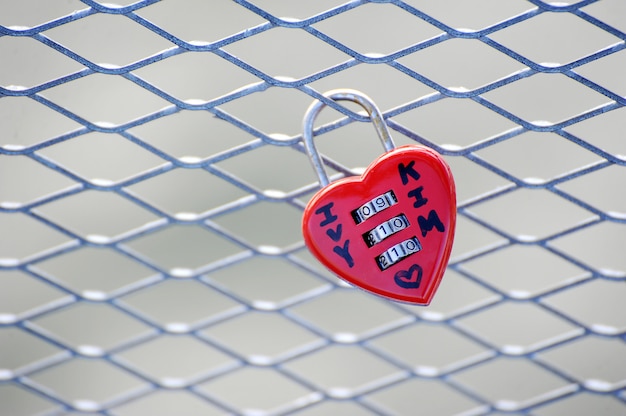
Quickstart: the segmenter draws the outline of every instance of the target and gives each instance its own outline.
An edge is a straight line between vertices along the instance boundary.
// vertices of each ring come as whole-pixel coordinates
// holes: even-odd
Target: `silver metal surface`
[[[371,99],[362,93],[352,90],[334,90],[324,93],[324,97],[336,101],[348,101],[356,103],[365,109],[368,114],[376,132],[383,144],[385,152],[396,148],[388,128],[379,109]],[[314,123],[316,118],[319,114],[326,104],[321,101],[315,101],[307,110],[303,122],[303,139],[307,153],[311,161],[313,168],[318,176],[320,185],[325,186],[329,184],[328,176],[324,169],[324,165],[313,139]]]

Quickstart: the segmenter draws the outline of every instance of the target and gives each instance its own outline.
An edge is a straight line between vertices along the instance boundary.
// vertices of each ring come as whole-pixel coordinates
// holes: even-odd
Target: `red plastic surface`
[[[440,155],[431,149],[413,144],[397,148],[382,155],[372,163],[360,177],[349,177],[333,182],[319,191],[310,201],[305,210],[302,223],[304,239],[309,249],[318,260],[338,276],[350,283],[367,291],[393,300],[422,305],[429,305],[443,277],[451,252],[456,222],[456,195],[454,181],[449,167]],[[417,237],[422,250],[410,254],[388,267],[379,266],[378,256],[400,243]],[[402,213],[410,223],[407,227],[393,233],[370,247],[363,235]],[[397,202],[358,223],[354,218],[353,211],[390,191],[395,195]]]

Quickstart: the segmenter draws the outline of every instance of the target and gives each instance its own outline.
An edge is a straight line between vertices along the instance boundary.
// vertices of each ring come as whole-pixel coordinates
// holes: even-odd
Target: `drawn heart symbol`
[[[423,271],[421,267],[417,264],[413,264],[408,270],[401,270],[396,273],[394,277],[395,283],[401,287],[409,289],[414,288],[419,288],[422,279]]]
[[[456,200],[455,187],[449,167],[438,153],[426,147],[411,145],[396,148],[382,155],[372,163],[360,177],[347,177],[331,183],[314,195],[305,209],[302,226],[305,243],[318,260],[342,279],[369,292],[394,300],[423,305],[430,303],[442,279],[450,256],[456,223]]]

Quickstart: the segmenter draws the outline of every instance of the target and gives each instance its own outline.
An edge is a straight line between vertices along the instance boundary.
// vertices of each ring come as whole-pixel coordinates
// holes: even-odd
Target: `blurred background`
[[[0,415],[347,415],[626,415],[626,170],[626,77],[626,3],[620,1],[460,0],[424,1],[166,0],[160,1],[0,0]],[[302,119],[308,106],[325,91],[352,87],[370,96],[382,110],[397,144],[422,144],[442,153],[455,173],[459,221],[450,264],[434,301],[426,307],[395,303],[350,287],[320,265],[305,248],[299,227],[304,206],[320,186],[302,145]],[[361,108],[343,103],[325,109],[317,120],[316,140],[332,179],[359,173],[384,150]]]

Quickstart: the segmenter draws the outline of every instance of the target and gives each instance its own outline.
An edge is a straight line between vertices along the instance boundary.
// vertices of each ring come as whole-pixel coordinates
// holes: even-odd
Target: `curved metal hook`
[[[351,101],[358,104],[366,110],[386,151],[394,150],[395,146],[381,112],[372,100],[367,96],[357,91],[348,89],[339,89],[326,92],[324,96],[335,101]],[[311,104],[308,109],[303,120],[303,137],[306,150],[314,169],[318,176],[321,186],[327,186],[330,182],[324,168],[322,160],[316,147],[313,140],[313,125],[316,118],[326,104],[318,100]]]

